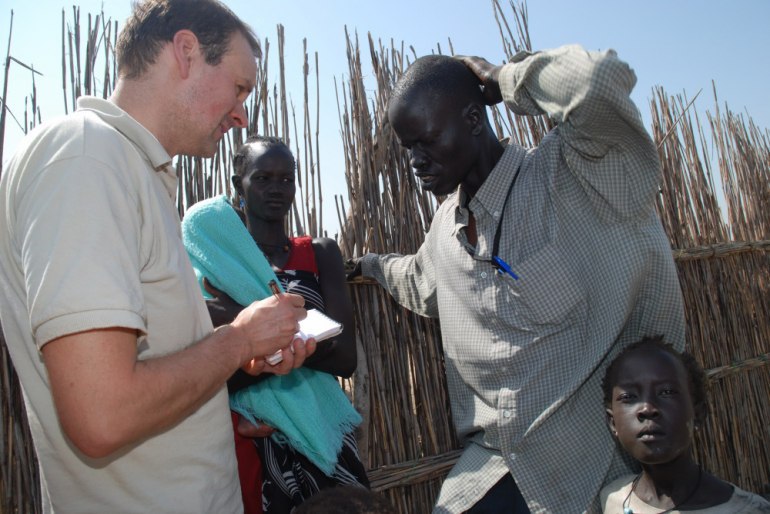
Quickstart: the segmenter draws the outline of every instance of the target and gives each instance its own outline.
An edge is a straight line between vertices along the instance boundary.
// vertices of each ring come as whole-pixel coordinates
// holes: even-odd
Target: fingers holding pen
[[[240,333],[248,348],[248,354],[244,356],[244,361],[248,363],[250,359],[272,355],[278,350],[288,347],[297,332],[298,322],[307,316],[307,312],[304,308],[304,299],[300,296],[286,293],[282,293],[261,301],[253,303],[242,311],[230,325]]]

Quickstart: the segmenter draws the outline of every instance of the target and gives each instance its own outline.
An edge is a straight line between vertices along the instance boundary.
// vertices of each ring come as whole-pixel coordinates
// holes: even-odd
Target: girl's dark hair
[[[678,352],[671,344],[665,343],[663,334],[654,336],[647,336],[625,348],[612,362],[607,368],[602,383],[605,406],[610,407],[612,403],[612,390],[617,381],[617,369],[621,361],[629,354],[639,350],[656,349],[667,352],[676,358],[683,366],[688,378],[688,386],[693,404],[705,402],[707,398],[708,380],[703,369],[690,354]]]
[[[286,145],[281,138],[257,135],[252,135],[239,147],[233,158],[233,171],[235,175],[242,176],[247,170],[245,169],[248,156],[251,151],[252,143],[260,143],[267,148],[274,147],[284,147],[290,155],[291,151]]]

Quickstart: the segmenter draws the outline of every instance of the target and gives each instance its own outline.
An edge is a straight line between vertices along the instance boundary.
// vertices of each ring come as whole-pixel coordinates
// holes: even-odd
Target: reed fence
[[[711,383],[712,419],[696,443],[695,454],[705,469],[750,491],[769,493],[770,484],[770,288],[770,151],[768,130],[756,127],[748,114],[737,114],[715,101],[714,113],[706,112],[706,130],[685,94],[670,96],[661,88],[655,88],[650,101],[652,133],[658,147],[663,171],[656,209],[669,237],[686,307],[688,348],[708,371]],[[369,281],[359,280],[349,286],[355,309],[359,366],[353,378],[341,382],[365,420],[356,436],[375,491],[387,496],[399,513],[429,512],[444,478],[462,453],[454,430],[446,388],[439,322],[414,315],[396,304],[383,289]],[[422,191],[413,178],[407,153],[398,146],[384,113],[392,87],[416,54],[413,48],[391,41],[385,45],[368,34],[362,51],[357,33],[347,34],[348,80],[335,82],[348,192],[334,197],[340,229],[337,238],[345,258],[370,253],[413,253],[420,247],[440,200]],[[304,41],[304,94],[301,108],[292,103],[286,89],[283,26],[277,26],[278,78],[274,84],[269,81],[270,42],[265,38],[255,92],[247,104],[248,128],[230,131],[212,160],[179,155],[176,162],[179,178],[178,209],[181,217],[194,202],[222,193],[238,199],[230,184],[232,155],[247,135],[256,132],[283,138],[297,154],[298,192],[287,228],[293,234],[326,235],[323,226],[319,134],[320,112],[311,113],[310,56]],[[22,395],[1,333],[0,354],[2,361],[2,422],[0,426],[0,511],[34,513],[41,511],[37,462],[26,421]],[[62,78],[64,103],[74,109],[79,94],[109,95],[116,82],[114,44],[119,26],[101,14],[89,17],[83,53],[81,49],[80,11],[75,6],[71,25],[62,11]],[[555,123],[547,117],[517,116],[502,105],[489,109],[496,133],[526,147],[536,146]],[[504,53],[509,60],[519,49],[531,49],[526,5],[510,2],[513,24],[509,24],[498,0],[491,1]],[[40,120],[39,105],[32,86],[32,124]],[[315,57],[316,105],[320,105],[318,53]],[[377,88],[366,91],[363,76],[372,76]],[[720,211],[720,194],[727,212]],[[10,36],[6,70],[10,63]]]

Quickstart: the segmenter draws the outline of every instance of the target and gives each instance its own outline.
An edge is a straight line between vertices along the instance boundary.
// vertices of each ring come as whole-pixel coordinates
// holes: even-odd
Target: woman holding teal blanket
[[[232,408],[238,411],[245,392],[259,389],[254,401],[260,408],[269,399],[285,407],[286,412],[276,413],[268,409],[262,418],[243,416],[237,421],[236,447],[246,510],[250,511],[249,505],[258,493],[253,483],[254,467],[260,464],[248,455],[256,448],[262,469],[260,504],[266,514],[287,513],[323,488],[349,484],[368,487],[369,483],[351,431],[361,420],[344,397],[332,376],[350,377],[355,369],[357,359],[352,305],[348,296],[342,257],[336,242],[327,238],[287,237],[283,223],[295,196],[295,161],[289,149],[278,139],[253,136],[239,149],[233,160],[233,184],[242,199],[242,211],[237,211],[247,231],[241,229],[248,244],[233,244],[232,254],[246,254],[246,259],[266,260],[284,291],[304,296],[307,309],[316,308],[345,326],[341,335],[317,344],[316,352],[304,362],[304,366],[286,377],[252,376],[240,371],[228,382]],[[199,277],[212,298],[207,303],[215,327],[232,321],[250,296],[239,297],[242,280],[236,278],[228,288],[225,282],[233,276],[217,280],[217,274],[205,271],[219,258],[211,256],[224,246],[219,244],[209,251],[188,250]],[[325,425],[284,430],[284,414],[290,419],[294,408],[298,410],[295,424],[305,424],[310,418],[333,418],[332,426],[342,428],[323,436],[324,440],[340,438],[332,444],[335,449],[329,454],[313,438]],[[281,396],[285,388],[291,388],[293,397],[297,391],[304,391],[303,399],[314,394],[319,407],[314,410],[305,405],[284,405]],[[196,228],[184,227],[185,244]],[[219,225],[229,238],[238,230]],[[264,282],[264,277],[256,271],[251,273]],[[273,384],[266,386],[261,382],[268,378]],[[302,428],[311,437],[302,438]],[[270,426],[271,422],[279,428],[278,433]],[[218,208],[214,199],[210,208]]]

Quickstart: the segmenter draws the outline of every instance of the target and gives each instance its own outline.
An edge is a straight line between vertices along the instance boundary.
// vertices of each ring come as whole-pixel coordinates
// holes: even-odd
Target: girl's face
[[[246,167],[247,171],[240,177],[233,177],[234,184],[243,198],[245,212],[250,215],[266,221],[281,221],[289,210],[292,204],[295,194],[295,161],[290,151],[285,146],[276,146],[266,147],[261,143],[252,143]]]
[[[644,464],[663,464],[689,454],[695,428],[700,426],[705,418],[706,411],[704,403],[694,407],[689,389],[687,373],[680,361],[666,351],[655,348],[643,348],[625,355],[615,373],[611,407],[606,410],[610,428],[624,448],[637,460]]]

